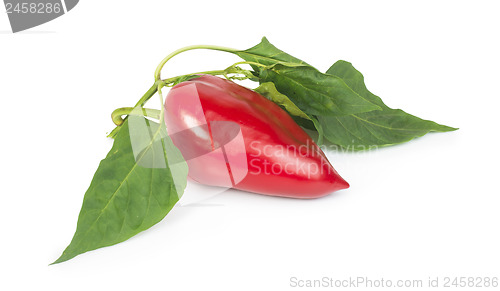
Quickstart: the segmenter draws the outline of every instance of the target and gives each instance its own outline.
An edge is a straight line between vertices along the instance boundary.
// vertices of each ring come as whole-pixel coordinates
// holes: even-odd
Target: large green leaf
[[[322,73],[313,67],[303,61],[288,54],[277,48],[273,45],[264,37],[259,44],[247,50],[234,52],[239,56],[247,61],[261,64],[262,66],[252,64],[256,77],[258,77],[260,83],[272,82],[280,93],[284,94],[302,111],[307,114],[318,115],[336,116],[369,111],[374,110],[379,110],[380,108],[366,100],[348,87],[341,78]]]
[[[380,110],[380,107],[372,103],[352,90],[342,79],[336,76],[322,73],[310,66],[287,66],[280,64],[276,64],[270,68],[262,70],[260,74],[261,82],[272,82],[280,93],[284,94],[298,107],[306,114],[328,116],[336,116],[345,115],[376,110]]]
[[[406,142],[416,137],[420,137],[431,131],[442,132],[452,131],[458,129],[438,124],[432,121],[422,119],[407,113],[399,109],[392,109],[385,105],[379,97],[369,92],[365,85],[363,75],[353,67],[351,63],[344,61],[338,61],[328,69],[327,74],[336,76],[342,78],[347,85],[367,100],[381,107],[383,110],[358,113],[345,116],[330,116],[320,115],[318,119],[323,128],[325,137],[331,142],[346,148],[352,148],[356,150],[368,149],[374,147],[384,146]]]
[[[64,262],[82,253],[124,241],[140,232],[149,228],[163,219],[180,198],[186,185],[187,177],[187,166],[178,150],[167,136],[165,128],[142,117],[129,116],[116,135],[113,146],[106,158],[102,160],[85,195],[79,216],[76,231],[71,242],[59,258],[54,263]]]

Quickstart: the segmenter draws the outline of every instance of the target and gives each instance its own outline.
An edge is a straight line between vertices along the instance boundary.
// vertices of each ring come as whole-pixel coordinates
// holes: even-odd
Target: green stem
[[[160,101],[161,107],[159,119],[159,123],[160,125],[164,125],[164,119],[165,111],[164,113],[165,107],[163,101],[163,94],[161,90],[163,86],[164,85],[159,85],[158,88],[158,93]],[[161,127],[159,127],[158,129],[159,131]]]
[[[114,123],[118,126],[122,125],[124,121],[125,120],[121,117],[124,115],[129,115],[144,116],[154,118],[158,120],[159,120],[161,116],[160,115],[161,111],[156,109],[142,108],[140,113],[133,109],[137,107],[122,107],[124,108],[119,108],[113,111],[112,115],[112,119]]]
[[[194,73],[173,77],[166,79],[160,81],[166,85],[172,83],[181,78],[190,76],[195,75],[201,75],[205,74],[214,75],[223,75],[227,72],[224,70],[212,70],[210,71],[205,71]]]
[[[153,95],[157,92],[158,84],[156,81],[151,87],[141,98],[136,104],[135,107],[140,106],[142,107]]]
[[[177,55],[183,52],[196,49],[205,49],[221,51],[233,53],[238,51],[238,50],[230,48],[220,46],[204,45],[192,45],[194,46],[189,46],[182,48],[179,49],[173,52],[168,55],[162,60],[158,66],[155,71],[155,81],[159,81],[161,78],[161,71],[166,62],[167,62],[172,58]]]

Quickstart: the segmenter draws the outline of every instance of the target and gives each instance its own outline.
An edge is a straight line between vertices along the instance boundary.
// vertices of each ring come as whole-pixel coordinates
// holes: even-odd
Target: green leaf
[[[79,216],[76,231],[71,242],[59,258],[54,263],[64,262],[78,255],[88,251],[122,242],[161,221],[177,202],[182,194],[187,183],[187,166],[180,153],[168,137],[164,125],[161,126],[142,117],[134,116],[129,116],[116,134],[113,146],[106,158],[102,160],[85,195]]]
[[[352,148],[356,150],[368,149],[374,147],[386,146],[406,142],[416,137],[420,137],[431,131],[442,132],[453,131],[458,129],[438,124],[432,121],[424,120],[409,114],[399,109],[392,109],[385,105],[379,97],[369,92],[365,85],[363,75],[353,67],[351,63],[344,61],[337,61],[326,73],[332,75],[342,78],[347,85],[367,100],[381,107],[381,111],[373,111],[362,113],[358,113],[345,116],[318,116],[318,119],[323,128],[325,137],[331,142],[346,148]]]
[[[285,95],[298,107],[305,113],[311,115],[334,116],[345,115],[376,110],[380,110],[380,107],[372,103],[359,95],[348,86],[344,82],[341,78],[331,75],[322,73],[310,66],[286,66],[281,64],[277,64],[268,69],[263,69],[260,74],[261,82],[272,82],[278,91]]]
[[[273,65],[277,63],[284,62],[292,64],[303,65],[307,65],[305,62],[288,54],[277,48],[268,41],[264,36],[259,44],[249,49],[235,52],[238,56],[247,61],[252,62],[259,63],[263,65],[268,66]],[[253,66],[255,70],[258,68]]]
[[[291,115],[301,117],[305,119],[310,119],[308,115],[301,110],[285,95],[280,93],[272,82],[261,83],[261,85],[253,90],[262,95],[271,101],[281,106]]]

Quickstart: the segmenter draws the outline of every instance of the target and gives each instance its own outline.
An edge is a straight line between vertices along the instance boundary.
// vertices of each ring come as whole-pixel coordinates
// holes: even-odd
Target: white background
[[[289,278],[320,279],[324,276],[340,279],[365,275],[371,279],[424,279],[449,276],[500,276],[499,146],[498,125],[500,62],[498,2],[488,1],[279,1],[81,1],[71,12],[51,22],[22,33],[11,34],[6,14],[0,14],[1,181],[0,186],[0,290],[293,290]],[[324,71],[339,58],[349,61],[365,75],[367,87],[392,107],[401,108],[420,117],[459,128],[456,132],[427,135],[409,143],[363,154],[328,153],[334,166],[352,187],[320,199],[304,201],[228,191],[204,202],[204,206],[176,206],[161,223],[121,244],[83,254],[67,262],[49,267],[71,240],[84,193],[98,165],[112,144],[105,134],[114,127],[109,116],[114,108],[133,105],[152,83],[155,66],[167,53],[189,44],[213,44],[245,49],[258,43],[263,35],[278,47]],[[223,52],[195,51],[180,55],[167,64],[163,77],[224,67],[239,60]]]

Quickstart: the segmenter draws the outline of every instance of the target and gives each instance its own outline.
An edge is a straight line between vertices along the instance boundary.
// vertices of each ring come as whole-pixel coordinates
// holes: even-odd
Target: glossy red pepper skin
[[[165,119],[167,130],[173,141],[187,160],[190,178],[203,184],[233,188],[268,195],[298,198],[317,198],[338,190],[348,188],[349,184],[335,171],[322,151],[304,131],[284,110],[258,93],[231,81],[208,75],[203,76],[178,84],[171,89],[165,101]]]

